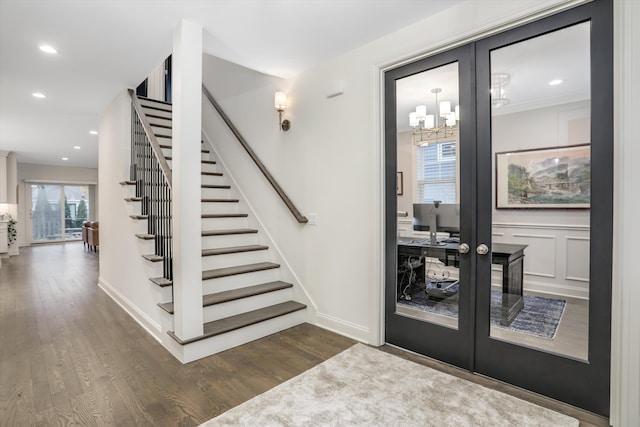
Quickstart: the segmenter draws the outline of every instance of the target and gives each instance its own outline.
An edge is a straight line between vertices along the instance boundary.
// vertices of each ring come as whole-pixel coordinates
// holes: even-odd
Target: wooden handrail
[[[132,104],[138,116],[148,138],[152,149],[160,165],[160,167],[166,179],[170,189],[172,189],[172,172],[165,157],[149,122],[146,117],[139,100],[135,93],[132,89],[128,89],[131,98]]]
[[[277,182],[257,156],[240,133],[203,84],[202,89],[206,97],[227,125],[238,141],[243,147],[271,185],[294,216],[299,223],[307,223],[308,219],[301,214]]]

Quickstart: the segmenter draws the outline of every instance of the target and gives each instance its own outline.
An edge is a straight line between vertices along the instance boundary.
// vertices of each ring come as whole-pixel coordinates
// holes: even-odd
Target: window
[[[457,203],[456,184],[456,141],[445,141],[447,142],[433,143],[428,145],[416,147],[417,194],[418,203],[430,203],[437,199],[444,203],[449,203],[453,204]]]

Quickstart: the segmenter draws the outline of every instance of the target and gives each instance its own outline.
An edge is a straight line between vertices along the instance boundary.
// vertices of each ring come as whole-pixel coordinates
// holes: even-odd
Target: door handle
[[[481,255],[485,255],[488,254],[489,250],[488,246],[484,244],[481,244],[477,246],[476,250],[477,254]]]
[[[468,244],[466,243],[461,243],[458,248],[459,253],[461,254],[465,254],[469,252],[470,248]]]

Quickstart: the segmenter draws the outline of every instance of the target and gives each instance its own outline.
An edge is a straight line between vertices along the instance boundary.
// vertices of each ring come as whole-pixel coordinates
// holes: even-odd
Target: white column
[[[640,287],[638,281],[640,270],[637,247],[640,240],[640,226],[637,218],[640,211],[640,201],[637,184],[640,180],[640,145],[640,123],[637,118],[640,113],[640,80],[637,73],[640,68],[640,52],[637,47],[640,42],[640,3],[636,0],[614,1],[614,57],[615,83],[614,87],[615,147],[614,246],[614,270],[612,316],[611,424],[616,427],[640,425],[640,411],[638,407],[640,400],[640,333],[637,328],[640,323]]]
[[[174,266],[173,288],[174,292],[174,325],[176,335],[182,339],[188,339],[203,334],[202,279],[201,242],[201,117],[202,75],[202,25],[182,20],[174,31],[173,50],[173,89],[172,172],[173,176],[172,187]]]

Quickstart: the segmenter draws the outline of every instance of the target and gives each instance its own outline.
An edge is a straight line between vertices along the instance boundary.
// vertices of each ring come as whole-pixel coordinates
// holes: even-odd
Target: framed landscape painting
[[[588,209],[590,205],[590,197],[591,157],[589,144],[557,147],[496,153],[496,209],[512,209],[569,208]]]

